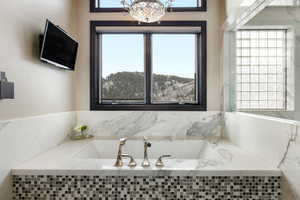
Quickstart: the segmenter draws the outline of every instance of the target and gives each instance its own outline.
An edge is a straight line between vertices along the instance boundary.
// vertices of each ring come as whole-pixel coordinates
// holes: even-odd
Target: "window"
[[[90,11],[93,12],[123,12],[124,10],[121,5],[120,0],[90,0]],[[207,9],[207,0],[175,0],[173,6],[173,11],[206,11]]]
[[[96,2],[96,7],[99,8],[120,8],[122,7],[120,1],[118,0],[98,0],[94,1]]]
[[[249,30],[239,30],[237,33],[237,57],[236,80],[236,105],[238,110],[286,110],[287,105],[286,88],[287,88],[286,71],[287,56],[286,52],[287,44],[287,30],[280,29],[268,30],[258,30],[251,29]]]
[[[165,21],[155,25],[140,25],[136,22],[130,22],[96,21],[91,23],[91,80],[91,110],[206,110],[206,23],[201,21],[197,22],[191,22],[187,21],[179,22],[171,22]]]
[[[195,44],[196,38],[195,34],[153,34],[152,37],[153,46],[152,51],[153,59],[152,90],[152,103],[196,103],[197,99],[196,90],[196,52]]]
[[[102,56],[101,54],[102,62],[102,72],[101,70],[102,78],[101,86],[102,102],[105,103],[130,103],[134,102],[139,103],[143,103],[145,94],[144,91],[144,78],[145,80],[144,71],[144,39],[142,34],[102,34],[101,40],[102,44]]]

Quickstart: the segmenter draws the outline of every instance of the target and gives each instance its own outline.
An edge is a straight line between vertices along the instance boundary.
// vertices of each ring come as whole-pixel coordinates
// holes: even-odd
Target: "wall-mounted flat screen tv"
[[[62,29],[54,24],[48,20],[47,19],[44,34],[42,37],[42,41],[40,58],[41,60],[54,65],[58,67],[70,70],[74,70],[75,66],[78,48],[78,42],[76,41]]]

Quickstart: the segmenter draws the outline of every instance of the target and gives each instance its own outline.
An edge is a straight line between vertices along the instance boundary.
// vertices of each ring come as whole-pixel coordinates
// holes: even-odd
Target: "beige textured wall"
[[[0,0],[0,71],[5,71],[10,81],[15,81],[15,100],[0,100],[0,120],[24,117],[58,112],[69,111],[75,108],[73,101],[74,95],[73,82],[74,72],[60,70],[46,64],[41,63],[38,58],[38,35],[43,32],[46,19],[48,18],[71,33],[75,31],[72,28],[72,23],[75,18],[72,0]]]
[[[167,15],[163,20],[207,20],[208,24],[208,74],[207,72],[208,80],[208,110],[219,110],[221,106],[221,84],[220,75],[221,71],[220,64],[220,56],[222,41],[222,24],[224,23],[225,7],[225,0],[208,0],[208,12],[184,13],[172,13]],[[131,18],[125,14],[111,13],[89,13],[89,5],[88,0],[77,0],[77,12],[80,13],[77,17],[78,39],[79,37],[80,42],[78,66],[76,73],[76,110],[89,110],[89,88],[90,90],[89,81],[90,74],[89,53],[89,20],[131,20]]]

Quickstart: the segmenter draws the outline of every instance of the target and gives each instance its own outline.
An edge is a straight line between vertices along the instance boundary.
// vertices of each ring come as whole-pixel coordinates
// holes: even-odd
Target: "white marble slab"
[[[260,160],[255,157],[246,154],[242,152],[238,148],[231,144],[226,142],[221,142],[217,144],[213,144],[203,140],[197,151],[197,155],[193,158],[185,159],[178,153],[174,152],[172,159],[165,159],[165,168],[156,168],[154,156],[149,152],[150,157],[151,167],[145,169],[140,166],[142,159],[138,157],[136,160],[139,165],[135,168],[130,168],[126,166],[126,161],[123,167],[119,168],[113,167],[115,160],[116,154],[108,156],[97,151],[99,150],[92,145],[106,145],[105,148],[116,148],[110,144],[100,141],[88,140],[90,141],[72,142],[68,142],[17,167],[12,170],[12,174],[21,175],[38,175],[42,174],[51,175],[85,175],[114,176],[203,176],[281,176],[281,171],[273,167],[266,161]],[[131,154],[136,150],[135,148],[129,149],[125,152]],[[196,141],[184,141],[187,149],[190,143]],[[176,149],[179,153],[183,147]],[[168,145],[165,150],[168,150]]]
[[[295,127],[295,123],[290,120],[283,120],[271,117],[262,116],[254,115],[255,114],[240,113],[226,113],[225,118],[226,123],[226,127],[225,132],[230,141],[237,145],[244,151],[261,158],[261,159],[270,161],[273,166],[277,167],[285,154],[288,142],[291,136],[291,133]]]
[[[24,162],[29,160],[38,155],[50,149],[63,142],[71,130],[71,128],[76,122],[75,112],[69,112],[67,113],[60,113],[41,116],[20,119],[5,121],[0,121],[0,193],[6,192],[10,190],[10,173],[11,169]]]
[[[232,142],[241,147],[242,151],[248,152],[252,155],[259,157],[264,160],[270,161],[272,165],[283,172],[283,177],[282,188],[283,192],[282,199],[287,200],[296,200],[300,199],[300,192],[299,188],[300,182],[300,122],[296,121],[258,115],[242,113],[226,113],[225,118],[227,135]]]
[[[181,136],[220,136],[223,128],[223,118],[220,112],[215,112],[211,111],[207,112],[168,112],[159,111],[155,112],[145,111],[134,111],[130,112],[126,111],[117,111],[113,112],[109,111],[94,112],[86,111],[79,111],[77,114],[78,124],[88,124],[91,128],[91,133],[97,136],[115,136],[119,137],[144,136],[174,136],[172,137]]]
[[[61,176],[65,175],[76,176],[76,175],[81,176],[199,176],[203,177],[216,176],[259,176],[271,176],[278,177],[282,176],[282,171],[274,169],[267,170],[269,169],[262,169],[248,170],[244,169],[238,170],[219,170],[215,169],[207,170],[190,170],[176,169],[172,170],[168,169],[156,169],[152,170],[146,169],[134,169],[136,170],[128,169],[117,170],[111,169],[107,169],[103,170],[99,169],[91,170],[76,169],[70,170],[42,170],[38,169],[34,170],[30,169],[13,169],[12,172],[13,175],[50,175],[57,176],[61,175]]]

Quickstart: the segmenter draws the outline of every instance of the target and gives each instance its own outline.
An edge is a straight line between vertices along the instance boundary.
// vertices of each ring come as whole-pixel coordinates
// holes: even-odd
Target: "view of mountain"
[[[104,99],[111,100],[139,100],[143,101],[144,97],[144,73],[140,72],[119,72],[114,74],[110,74],[107,78],[103,78],[102,81],[103,86],[102,88],[102,92]],[[153,77],[153,100],[163,102],[186,102],[191,103],[195,101],[195,83],[193,79],[186,78],[175,76],[168,75],[154,74]]]

